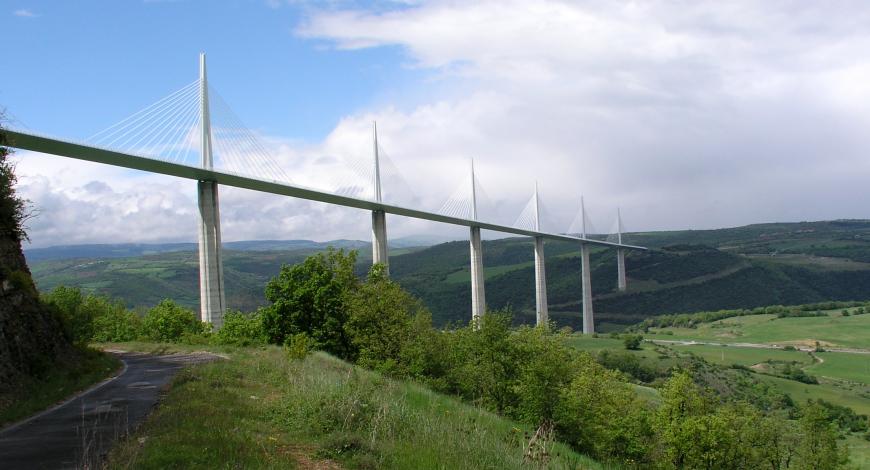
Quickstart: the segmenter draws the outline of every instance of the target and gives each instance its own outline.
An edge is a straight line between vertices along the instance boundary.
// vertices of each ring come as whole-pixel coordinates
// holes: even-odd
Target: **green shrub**
[[[121,302],[113,302],[106,298],[99,297],[89,298],[87,302],[93,302],[94,306],[98,308],[100,313],[93,318],[93,334],[92,341],[101,342],[122,342],[136,340],[141,335],[141,318],[133,312],[126,309]]]
[[[625,348],[629,350],[640,350],[643,339],[643,335],[626,335],[623,340]]]
[[[239,311],[228,310],[223,319],[223,325],[214,335],[215,341],[221,344],[226,344],[242,346],[264,344],[266,340],[262,322],[262,315],[258,312],[250,315],[246,315]]]
[[[312,342],[308,336],[304,333],[298,333],[289,337],[288,337],[284,344],[285,350],[289,359],[294,360],[300,360],[305,358],[309,354]]]
[[[293,266],[282,266],[280,273],[267,284],[265,294],[271,305],[263,310],[263,327],[269,341],[275,344],[283,344],[287,338],[295,334],[304,333],[315,343],[317,348],[346,359],[354,356],[353,347],[344,327],[349,315],[347,303],[349,294],[355,289],[358,282],[353,270],[356,257],[355,250],[346,254],[342,249],[337,251],[330,248],[327,252],[308,257],[304,262]]]
[[[63,322],[68,338],[76,344],[87,344],[91,339],[94,333],[93,326],[93,310],[89,308],[81,308],[84,302],[84,298],[80,289],[63,286],[59,286],[43,297],[45,302],[57,309]]]
[[[199,320],[193,311],[175,304],[172,300],[167,299],[162,301],[156,306],[149,310],[142,322],[143,333],[149,340],[167,342],[179,342],[185,334],[194,335],[205,333],[209,329]]]
[[[348,306],[351,312],[344,327],[353,347],[357,363],[361,365],[381,372],[399,376],[407,375],[407,371],[399,361],[402,349],[411,338],[411,324],[414,317],[427,311],[420,301],[407,292],[398,284],[388,279],[381,264],[372,267],[365,283],[361,283],[348,297]]]

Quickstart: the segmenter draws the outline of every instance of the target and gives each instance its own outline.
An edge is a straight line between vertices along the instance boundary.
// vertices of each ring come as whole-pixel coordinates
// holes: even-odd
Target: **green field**
[[[696,328],[650,328],[651,338],[664,340],[679,339],[711,341],[725,343],[754,343],[801,346],[812,346],[818,340],[823,346],[864,349],[870,348],[870,314],[843,317],[837,312],[831,312],[828,316],[820,317],[786,318],[778,318],[774,315],[755,315],[729,318],[700,325]]]

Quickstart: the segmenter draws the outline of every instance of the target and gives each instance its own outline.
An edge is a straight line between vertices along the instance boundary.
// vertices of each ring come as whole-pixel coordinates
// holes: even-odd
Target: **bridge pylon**
[[[481,237],[481,230],[479,226],[470,226],[470,267],[472,298],[472,323],[477,329],[486,310],[485,297],[482,244]],[[477,221],[476,190],[476,180],[474,170],[474,164],[472,159],[471,164],[471,219]]]
[[[589,258],[589,248],[588,244],[580,241],[581,265],[582,308],[583,326],[583,333],[588,334],[594,333],[594,318],[592,297],[591,274],[591,268]],[[587,238],[586,225],[586,218],[585,205],[583,197],[581,195],[581,206],[582,228],[581,238]]]
[[[625,249],[620,246],[617,250],[617,264],[618,286],[618,290],[621,292],[625,292],[627,288],[625,262]],[[617,241],[621,246],[622,242],[622,233],[623,229],[620,209],[617,208]]]
[[[199,238],[200,306],[201,320],[212,324],[215,329],[219,329],[222,325],[226,307],[223,273],[218,184],[214,181],[198,180]],[[203,169],[210,170],[214,168],[209,108],[205,53],[200,53],[200,142],[201,164]]]
[[[549,323],[546,279],[544,251],[544,238],[540,236],[534,237],[535,247],[535,255],[534,259],[535,275],[536,311],[536,324],[539,326],[547,326]],[[540,232],[540,206],[538,194],[538,185],[536,181],[535,185],[534,202],[535,228],[535,232]]]
[[[389,274],[389,264],[386,225],[386,213],[382,210],[374,210],[372,213],[372,234],[373,264],[382,263],[386,274]],[[380,164],[379,151],[376,122],[373,122],[373,138],[374,148],[373,152],[374,162],[374,199],[378,202],[382,202],[382,197],[380,171]]]

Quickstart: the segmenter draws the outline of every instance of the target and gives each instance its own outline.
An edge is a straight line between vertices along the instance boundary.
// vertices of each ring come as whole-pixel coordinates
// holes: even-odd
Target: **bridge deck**
[[[455,225],[472,227],[530,237],[542,237],[555,240],[572,241],[636,250],[647,250],[642,247],[553,233],[540,232],[514,227],[460,218],[368,200],[339,195],[314,189],[273,181],[266,181],[231,173],[211,170],[134,155],[19,131],[5,130],[7,145],[16,148],[167,175],[196,180],[216,182],[223,185],[241,188],[368,210],[381,210],[387,213]]]

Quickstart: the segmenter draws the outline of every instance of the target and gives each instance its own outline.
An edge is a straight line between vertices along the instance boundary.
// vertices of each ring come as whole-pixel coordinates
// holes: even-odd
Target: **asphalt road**
[[[141,423],[158,401],[161,392],[181,368],[189,364],[213,360],[217,357],[206,353],[180,354],[159,356],[136,353],[114,353],[125,363],[124,369],[118,376],[105,382],[62,404],[0,431],[0,469],[44,469],[99,468],[101,460],[115,442]]]

